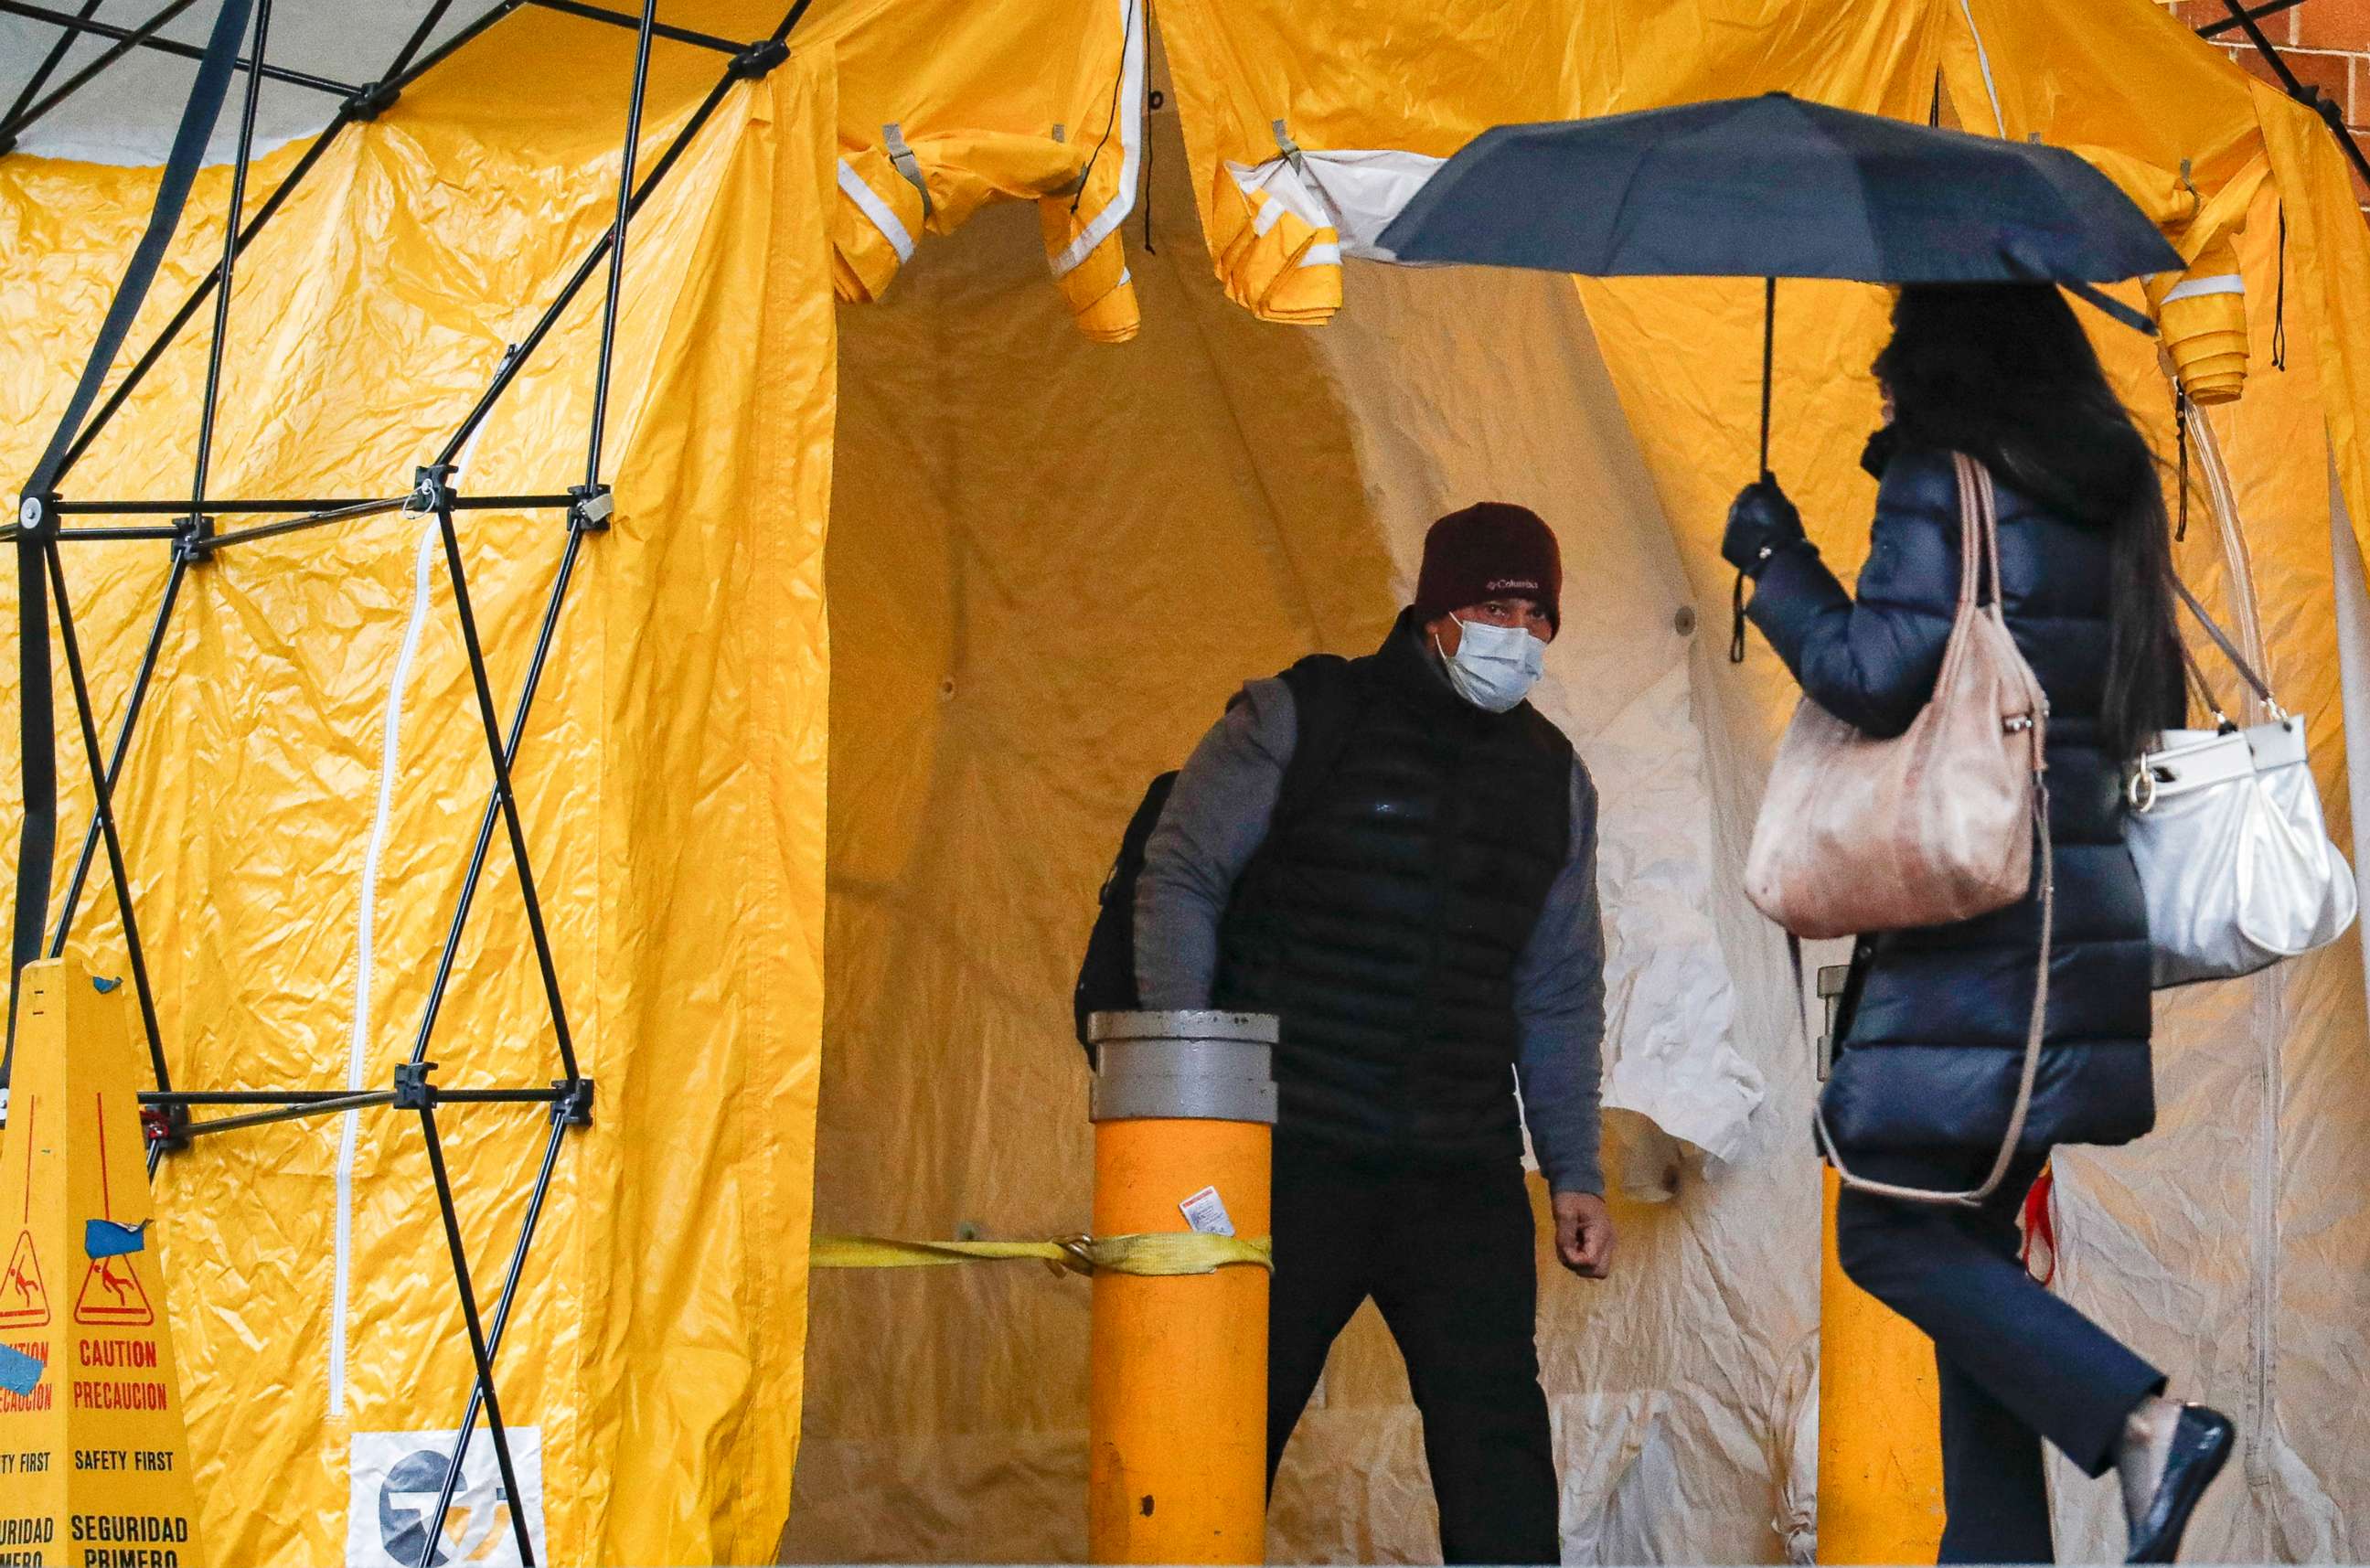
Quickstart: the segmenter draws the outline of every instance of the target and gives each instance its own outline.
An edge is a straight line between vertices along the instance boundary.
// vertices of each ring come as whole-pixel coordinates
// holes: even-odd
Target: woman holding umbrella
[[[1933,1337],[1939,1369],[1945,1499],[1942,1562],[2047,1562],[2054,1552],[2040,1440],[2045,1436],[2089,1475],[2118,1472],[2130,1528],[2130,1562],[2171,1562],[2192,1512],[2233,1446],[2232,1424],[2217,1412],[2168,1400],[2165,1376],[2028,1274],[2019,1260],[2015,1212],[2054,1144],[2129,1142],[2151,1128],[2150,946],[2139,881],[2123,838],[2121,782],[2149,737],[2181,721],[2183,702],[2168,525],[2150,451],[2114,395],[2071,308],[2048,283],[1913,285],[1901,291],[1892,340],[1874,363],[1891,417],[1862,459],[1882,486],[1856,600],[1824,565],[1774,478],[1746,486],[1731,511],[1722,553],[1758,584],[1749,613],[1815,703],[1871,736],[1900,734],[1932,697],[1960,594],[1960,511],[1952,452],[1980,459],[1996,485],[1999,594],[2009,632],[2046,693],[2050,828],[2056,847],[2056,914],[2042,1074],[2014,1166],[1981,1207],[1936,1206],[1847,1189],[1838,1210],[1839,1259],[1849,1276]],[[1885,1130],[1856,1147],[1847,1123],[1835,1134],[1858,1177],[1939,1192],[1971,1184],[1992,1164],[1999,1134],[1979,1063],[2023,1048],[2042,935],[2040,900],[2032,897],[1955,926],[1889,933],[1859,944],[1838,1031],[1843,1051],[1882,1052],[1883,1071],[1856,1075],[1883,1103],[1856,1120]]]

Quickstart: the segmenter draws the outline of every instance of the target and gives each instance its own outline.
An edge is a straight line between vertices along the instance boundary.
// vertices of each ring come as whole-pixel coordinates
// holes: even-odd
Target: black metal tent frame
[[[475,1373],[435,1511],[424,1518],[421,1568],[432,1565],[479,1414],[490,1432],[522,1562],[535,1562],[493,1371],[569,1129],[591,1124],[594,1089],[576,1053],[512,779],[538,688],[558,639],[569,584],[589,538],[606,530],[613,502],[601,460],[629,225],[737,82],[764,77],[789,55],[786,40],[811,0],[796,0],[766,38],[745,43],[657,22],[655,0],[632,12],[568,0],[499,0],[431,52],[426,47],[454,0],[436,0],[379,81],[351,86],[266,61],[271,0],[252,0],[251,52],[232,64],[247,75],[221,260],[169,318],[86,421],[56,435],[62,461],[28,486],[18,521],[0,530],[19,555],[22,599],[52,595],[95,807],[46,951],[62,956],[99,847],[105,848],[156,1090],[141,1095],[152,1174],[161,1156],[194,1138],[289,1119],[382,1107],[418,1113]],[[237,545],[400,512],[434,515],[484,736],[491,785],[411,1050],[386,1089],[193,1091],[172,1087],[113,800],[187,576]],[[224,498],[207,493],[236,263],[347,127],[376,119],[415,80],[528,5],[638,33],[614,216],[523,340],[507,352],[482,395],[403,496],[313,499]],[[533,943],[561,1076],[546,1087],[453,1089],[432,1084],[429,1051],[499,826],[507,839]],[[545,493],[463,497],[454,486],[456,457],[604,262],[606,278],[582,482]],[[189,500],[86,500],[61,495],[58,486],[211,298],[214,312]],[[440,1104],[547,1104],[550,1126],[489,1321],[481,1315],[435,1113]],[[466,511],[561,511],[567,526],[529,658],[506,728],[501,724],[469,594],[455,516]],[[62,547],[92,540],[150,540],[169,546],[170,570],[110,747],[103,747],[68,597]],[[137,29],[96,22],[97,0],[70,12],[20,0],[0,0],[0,13],[57,25],[62,34],[0,122],[0,156],[15,146],[23,130],[138,47],[200,60],[202,92],[207,52],[158,35],[196,0],[169,0]],[[336,115],[250,217],[243,213],[260,84],[266,78],[338,96]],[[718,80],[638,181],[637,158],[654,40],[711,51],[726,58]],[[52,844],[29,833],[19,887],[19,951],[45,927]],[[29,830],[39,809],[54,813],[54,743],[37,759],[29,731],[24,763]],[[78,36],[112,40],[98,58],[44,94]],[[26,673],[26,704],[49,702],[46,658]],[[166,519],[155,523],[68,524],[75,517]],[[193,1122],[191,1108],[252,1108]],[[221,516],[273,518],[219,531]]]
[[[2234,30],[2242,31],[2290,97],[2315,112],[2329,127],[2349,161],[2366,184],[2370,182],[2370,160],[2350,133],[2342,110],[2317,87],[2301,82],[2260,24],[2265,18],[2297,7],[2305,0],[2269,0],[2249,7],[2241,0],[2221,0],[2228,17],[2195,29],[2199,36],[2210,40]]]

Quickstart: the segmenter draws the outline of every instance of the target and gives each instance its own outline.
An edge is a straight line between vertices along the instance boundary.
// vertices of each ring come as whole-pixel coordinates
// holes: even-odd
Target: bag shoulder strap
[[[2232,638],[2223,629],[2188,586],[2176,574],[2171,581],[2176,594],[2261,701],[2276,715],[2282,712],[2267,683],[2249,663]],[[2181,649],[2192,680],[2214,716],[2227,721],[2184,639]]]
[[[2035,774],[2032,809],[2039,836],[2039,877],[2041,894],[2041,930],[2033,997],[2018,1088],[2008,1126],[1988,1175],[1974,1188],[1954,1192],[1878,1182],[1855,1175],[1846,1165],[1828,1128],[1823,1104],[1814,1113],[1814,1128],[1822,1153],[1834,1167],[1844,1185],[1856,1191],[1905,1202],[1943,1206],[1979,1208],[1998,1191],[2016,1159],[2029,1118],[2045,1034],[2054,932],[2054,893],[2053,844],[2048,821],[2048,792],[2042,777]]]

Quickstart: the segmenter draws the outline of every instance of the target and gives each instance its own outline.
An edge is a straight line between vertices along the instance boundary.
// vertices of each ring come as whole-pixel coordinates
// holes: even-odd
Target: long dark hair
[[[1896,442],[1965,452],[1984,461],[2007,485],[2061,516],[2111,534],[2111,645],[2102,712],[2102,741],[2120,760],[2136,758],[2157,731],[2180,720],[2181,651],[2175,614],[2169,529],[2154,455],[2110,385],[2088,339],[2061,293],[2047,283],[1904,286],[1893,314],[1893,336],[1872,367],[1894,400]]]

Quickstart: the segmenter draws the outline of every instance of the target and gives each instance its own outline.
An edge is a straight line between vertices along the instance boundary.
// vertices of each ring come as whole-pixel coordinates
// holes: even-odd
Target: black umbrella
[[[1577,121],[1501,126],[1483,133],[1446,162],[1380,236],[1379,245],[1404,261],[1462,261],[1599,276],[1755,276],[1766,279],[1760,469],[1766,477],[1776,279],[1805,276],[1880,283],[2053,282],[2143,331],[2154,330],[2144,316],[2103,294],[2093,285],[2182,268],[2181,259],[2119,188],[2072,152],[1921,126],[1772,94]]]

